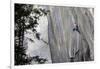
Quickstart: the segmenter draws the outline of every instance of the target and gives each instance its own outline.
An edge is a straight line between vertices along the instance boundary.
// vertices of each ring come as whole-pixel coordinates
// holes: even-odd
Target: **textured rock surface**
[[[94,58],[94,50],[93,46],[94,36],[94,25],[93,14],[90,13],[89,8],[84,8],[74,7],[76,8],[70,7],[61,7],[51,6],[47,8],[51,11],[50,12],[48,16],[48,23],[49,21],[48,28],[49,42],[51,53],[52,62],[55,63],[61,62],[78,61],[86,61],[93,60]]]
[[[36,39],[30,31],[31,34],[26,34],[25,38],[30,38],[34,39],[35,43],[31,43],[29,40],[25,40],[27,44],[28,48],[27,50],[27,54],[31,56],[35,56],[38,55],[43,58],[45,58],[49,61],[46,63],[53,63],[68,62],[83,61],[87,61],[94,60],[94,45],[93,47],[94,41],[94,23],[93,12],[90,10],[94,10],[91,8],[71,7],[47,6],[38,6],[50,11],[47,17],[42,17],[44,18],[40,19],[39,26],[37,27],[37,31],[41,34],[41,38],[45,40],[45,41],[49,43],[48,45],[43,42],[44,41],[38,40]],[[37,64],[33,62],[32,64]],[[48,17],[48,21],[47,19]]]

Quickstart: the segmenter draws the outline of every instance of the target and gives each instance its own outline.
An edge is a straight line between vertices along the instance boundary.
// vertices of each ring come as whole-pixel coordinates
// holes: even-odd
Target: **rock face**
[[[37,30],[41,35],[41,40],[37,40],[33,35],[32,32],[28,31],[29,32],[32,34],[26,34],[26,37],[31,38],[34,40],[34,43],[31,42],[26,40],[28,48],[27,50],[27,54],[31,56],[35,56],[38,55],[42,58],[46,58],[48,61],[45,63],[56,63],[69,62],[90,61],[94,60],[94,28],[94,23],[93,12],[90,10],[93,10],[93,8],[88,8],[74,7],[70,7],[52,6],[38,6],[44,8],[44,9],[49,10],[49,12],[47,16],[43,16],[39,21],[38,20],[39,24],[37,28]],[[37,64],[33,62],[32,62],[32,64]]]
[[[72,7],[60,7],[54,6],[50,6],[45,9],[51,10],[50,11],[48,17],[48,32],[49,42],[48,40],[49,44],[51,53],[51,58],[53,63],[67,62],[84,61],[89,61],[94,60],[94,49],[93,45],[94,39],[94,22],[93,15],[90,11],[90,9],[93,9],[91,8]]]

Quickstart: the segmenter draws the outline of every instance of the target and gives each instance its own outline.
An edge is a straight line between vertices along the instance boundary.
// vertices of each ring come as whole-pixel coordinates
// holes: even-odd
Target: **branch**
[[[41,39],[44,43],[48,45],[48,42],[44,41],[46,40]]]

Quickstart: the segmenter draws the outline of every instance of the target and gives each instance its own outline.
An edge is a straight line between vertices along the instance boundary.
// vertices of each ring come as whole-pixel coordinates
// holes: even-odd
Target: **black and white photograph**
[[[65,6],[48,5],[30,4],[18,3],[14,3],[14,15],[13,13],[14,19],[14,64],[15,66],[24,65],[28,65],[43,64],[62,63],[66,63],[81,62],[94,61],[94,8],[90,7],[83,7]]]

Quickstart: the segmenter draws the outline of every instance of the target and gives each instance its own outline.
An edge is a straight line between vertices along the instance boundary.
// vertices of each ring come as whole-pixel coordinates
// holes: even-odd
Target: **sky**
[[[33,56],[37,56],[37,55],[41,57],[42,58],[46,58],[48,61],[45,63],[51,63],[51,58],[49,45],[48,45],[41,40],[39,40],[35,37],[34,32],[33,34],[31,30],[27,30],[28,33],[25,33],[24,37],[25,35],[24,42],[24,46],[28,47],[27,48],[26,53],[28,54],[26,55]],[[41,16],[38,22],[39,24],[36,28],[37,32],[41,33],[40,34],[40,39],[42,39],[48,43],[48,21],[46,16],[42,16],[42,18]],[[32,42],[28,39],[31,38],[33,40],[35,41],[33,42]],[[36,5],[36,7],[37,7],[37,6]],[[26,43],[26,44],[25,45],[25,43]]]

